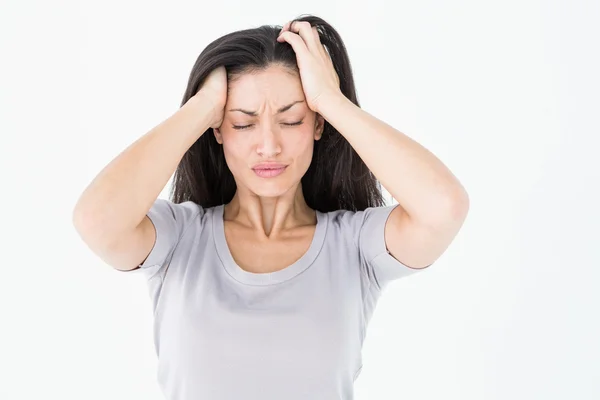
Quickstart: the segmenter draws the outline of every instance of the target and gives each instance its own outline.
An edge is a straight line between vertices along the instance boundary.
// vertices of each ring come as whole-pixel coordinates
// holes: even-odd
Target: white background
[[[330,22],[344,38],[353,65],[361,107],[428,147],[454,172],[467,189],[472,203],[466,224],[447,252],[429,270],[392,283],[380,300],[363,349],[364,367],[355,385],[356,399],[600,399],[600,251],[599,54],[598,50],[600,6],[596,1],[371,1],[350,5],[345,1],[170,1],[12,1],[0,3],[0,153],[2,189],[0,307],[0,399],[163,399],[156,382],[156,362],[152,341],[150,301],[142,275],[125,275],[106,265],[85,246],[71,224],[71,211],[79,195],[98,172],[123,149],[178,109],[194,61],[207,44],[227,32],[267,24],[281,25],[302,13],[312,13]]]

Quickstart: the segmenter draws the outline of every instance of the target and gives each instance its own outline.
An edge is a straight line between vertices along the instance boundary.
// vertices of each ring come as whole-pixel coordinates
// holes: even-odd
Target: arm
[[[407,136],[371,115],[351,102],[343,95],[333,95],[321,102],[320,114],[346,138],[376,177],[412,218],[433,225],[449,217],[449,212],[455,212],[457,207],[466,206],[467,194],[458,180],[443,163],[424,147]]]
[[[440,256],[457,234],[465,219],[469,208],[469,198],[464,188],[457,179],[441,161],[425,148],[412,139],[371,115],[351,102],[341,93],[332,91],[321,100],[318,112],[347,139],[377,178],[399,203],[390,215],[385,228],[385,241],[390,252],[394,257],[415,268],[427,267]]]
[[[87,245],[105,261],[116,268],[129,269],[139,264],[152,248],[156,236],[152,224],[145,216],[175,170],[182,157],[189,148],[209,127],[213,118],[213,105],[203,93],[199,92],[170,117],[151,130],[127,148],[102,169],[81,195],[73,211],[73,223],[77,231]]]

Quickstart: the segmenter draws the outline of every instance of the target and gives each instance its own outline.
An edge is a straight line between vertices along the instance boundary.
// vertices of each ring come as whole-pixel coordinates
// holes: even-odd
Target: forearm
[[[435,223],[448,216],[448,212],[453,212],[453,208],[461,207],[468,201],[466,192],[460,182],[442,162],[428,150],[412,139],[353,104],[343,95],[330,95],[327,101],[322,101],[319,113],[346,138],[376,177],[412,218],[427,223]]]
[[[73,223],[84,240],[100,244],[107,244],[121,233],[135,229],[142,220],[174,172],[184,154],[210,125],[211,107],[202,97],[195,96],[172,115],[137,140],[123,151],[101,170],[80,196],[73,212]]]

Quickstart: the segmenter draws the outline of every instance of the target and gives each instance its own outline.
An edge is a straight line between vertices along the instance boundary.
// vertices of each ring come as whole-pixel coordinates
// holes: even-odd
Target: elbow
[[[107,229],[99,221],[97,213],[81,208],[77,207],[72,211],[71,223],[82,240],[89,246],[93,248],[105,247],[110,244],[112,235],[107,235]]]
[[[444,218],[445,221],[449,221],[449,223],[462,225],[468,214],[470,206],[470,201],[469,197],[467,193],[464,189],[461,189],[460,193],[456,195],[452,196],[446,200],[446,204]]]
[[[435,230],[445,229],[445,227],[450,226],[462,225],[467,216],[470,206],[470,200],[467,192],[462,189],[458,193],[447,196],[442,200],[439,201],[435,207],[435,212],[431,212],[428,219],[421,221]]]

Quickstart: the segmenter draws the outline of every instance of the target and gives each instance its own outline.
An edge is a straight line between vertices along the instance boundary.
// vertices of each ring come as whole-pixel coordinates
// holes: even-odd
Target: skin
[[[345,137],[377,178],[399,203],[390,214],[385,225],[385,243],[389,253],[409,267],[425,268],[433,263],[446,249],[457,234],[466,218],[469,207],[469,199],[465,189],[453,174],[434,154],[406,135],[353,104],[341,92],[338,77],[331,59],[321,42],[317,30],[306,21],[295,21],[284,26],[276,41],[291,44],[296,55],[299,76],[284,68],[272,68],[257,74],[244,75],[231,83],[222,126],[213,126],[217,139],[223,144],[226,157],[238,185],[238,190],[232,202],[225,207],[225,221],[237,222],[235,232],[248,232],[234,237],[233,252],[245,246],[250,246],[237,253],[254,263],[257,258],[256,253],[267,261],[275,259],[284,264],[289,264],[290,259],[281,260],[272,252],[286,235],[296,227],[316,225],[315,211],[308,209],[301,192],[300,179],[310,163],[312,141],[320,138],[322,117]],[[275,160],[289,164],[288,170],[278,177],[264,182],[254,175],[250,167],[257,161]],[[299,99],[305,100],[301,109],[286,112],[290,115],[276,115],[275,109]],[[248,117],[230,109],[239,107],[251,108],[258,113],[252,121],[247,121]],[[284,118],[293,117],[297,119],[304,117],[304,124],[297,127],[285,127]],[[232,119],[246,119],[234,123],[253,124],[248,131],[233,131]],[[299,235],[293,252],[299,254],[298,249],[306,246],[306,235]],[[260,247],[272,240],[273,246]],[[225,223],[226,235],[230,224]],[[257,238],[257,246],[250,242]],[[297,112],[304,115],[291,115]]]
[[[308,107],[298,72],[282,65],[272,65],[263,71],[243,74],[230,80],[223,121],[220,127],[214,129],[215,138],[222,145],[227,163],[237,184],[237,190],[231,202],[224,207],[225,221],[235,230],[231,236],[262,242],[288,242],[291,237],[305,238],[310,231],[304,228],[316,225],[316,214],[306,203],[302,192],[301,179],[306,172],[312,160],[314,141],[321,138],[324,121],[322,117]],[[251,167],[256,164],[270,161],[280,162],[288,166],[278,177],[265,178],[257,176]],[[277,113],[277,109],[299,101],[285,112]],[[258,116],[252,116],[232,109],[241,109],[256,112]],[[285,125],[301,122],[298,126]],[[243,125],[244,129],[235,129]]]

